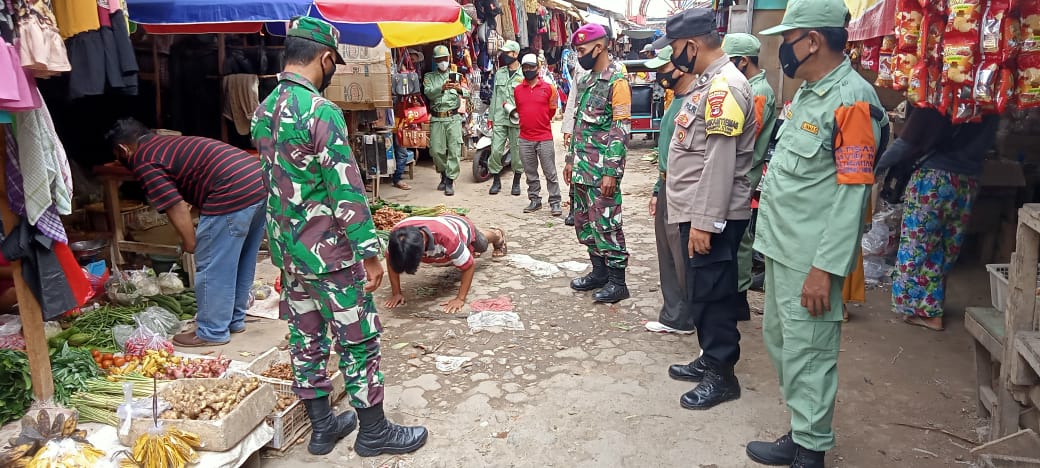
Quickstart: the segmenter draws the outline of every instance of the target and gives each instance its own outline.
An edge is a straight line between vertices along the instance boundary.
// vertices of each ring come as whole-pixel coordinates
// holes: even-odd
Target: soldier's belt
[[[457,110],[451,110],[453,111],[441,112],[433,112],[433,116],[439,118],[451,117],[457,114]]]

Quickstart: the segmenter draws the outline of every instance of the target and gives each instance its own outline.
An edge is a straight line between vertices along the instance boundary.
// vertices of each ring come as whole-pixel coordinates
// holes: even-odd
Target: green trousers
[[[738,291],[743,292],[749,290],[753,281],[753,238],[754,234],[753,227],[749,227],[745,233],[738,250],[737,258],[738,262]],[[755,191],[761,179],[763,167],[761,164],[756,167],[752,168],[747,175],[749,180],[752,193]]]
[[[454,180],[459,177],[462,146],[463,142],[461,117],[456,115],[448,118],[432,118],[430,125],[430,137],[429,150],[438,171],[446,175],[449,179]]]
[[[835,445],[832,424],[838,381],[837,364],[841,339],[842,302],[843,278],[832,275],[830,289],[830,310],[820,317],[811,317],[806,309],[801,306],[801,291],[808,274],[787,267],[767,257],[765,287],[766,292],[763,331],[766,348],[778,374],[781,391],[791,414],[791,428],[794,441],[802,447],[817,451],[828,451]]]
[[[523,166],[522,159],[519,152],[519,127],[495,125],[492,130],[492,149],[488,164],[488,169],[491,174],[499,174],[503,169],[503,160],[506,148],[507,141],[512,154],[511,163],[512,170],[516,174],[523,174]]]

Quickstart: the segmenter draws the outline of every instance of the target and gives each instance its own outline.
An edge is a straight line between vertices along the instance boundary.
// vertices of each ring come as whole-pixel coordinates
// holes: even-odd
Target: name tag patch
[[[819,127],[807,121],[806,121],[802,123],[801,128],[806,131],[815,135],[818,135],[819,131]]]

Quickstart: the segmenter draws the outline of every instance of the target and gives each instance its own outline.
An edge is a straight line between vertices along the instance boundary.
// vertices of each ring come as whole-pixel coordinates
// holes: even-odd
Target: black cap
[[[674,15],[667,20],[665,36],[654,42],[655,49],[660,49],[671,44],[674,40],[686,38],[690,38],[703,35],[717,30],[714,13],[710,9],[704,8],[691,8]]]

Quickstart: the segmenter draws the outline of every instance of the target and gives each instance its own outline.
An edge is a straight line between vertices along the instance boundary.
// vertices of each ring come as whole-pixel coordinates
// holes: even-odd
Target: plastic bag
[[[864,255],[864,274],[866,283],[872,285],[883,283],[891,276],[892,268],[885,262],[884,258],[876,256],[868,256]]]
[[[159,286],[162,294],[167,295],[171,295],[180,293],[184,291],[185,287],[180,277],[175,271],[179,268],[175,265],[170,271],[159,274],[157,280]]]
[[[156,306],[151,306],[134,316],[136,322],[139,326],[143,326],[155,332],[164,334],[169,338],[181,331],[182,324],[178,317],[170,311],[164,308]]]
[[[120,349],[123,349],[126,342],[129,338],[135,331],[135,327],[131,325],[117,325],[112,328],[112,332],[114,340],[117,345]]]
[[[879,256],[884,255],[888,243],[889,235],[889,227],[883,222],[873,221],[870,230],[862,236],[861,245],[864,256]]]
[[[110,300],[120,305],[134,305],[138,303],[142,300],[141,294],[137,290],[130,282],[124,281],[116,275],[110,278],[105,284],[105,290]]]
[[[139,318],[144,312],[135,316],[135,320],[138,324],[137,327],[122,346],[124,353],[128,356],[142,356],[149,350],[165,351],[171,354],[174,352],[174,348],[167,335],[164,331],[153,330],[147,326],[143,324]],[[161,326],[161,324],[154,324],[151,326]],[[159,309],[163,312],[170,314],[163,309]]]
[[[19,315],[0,315],[0,336],[19,334],[21,330],[21,323]]]

